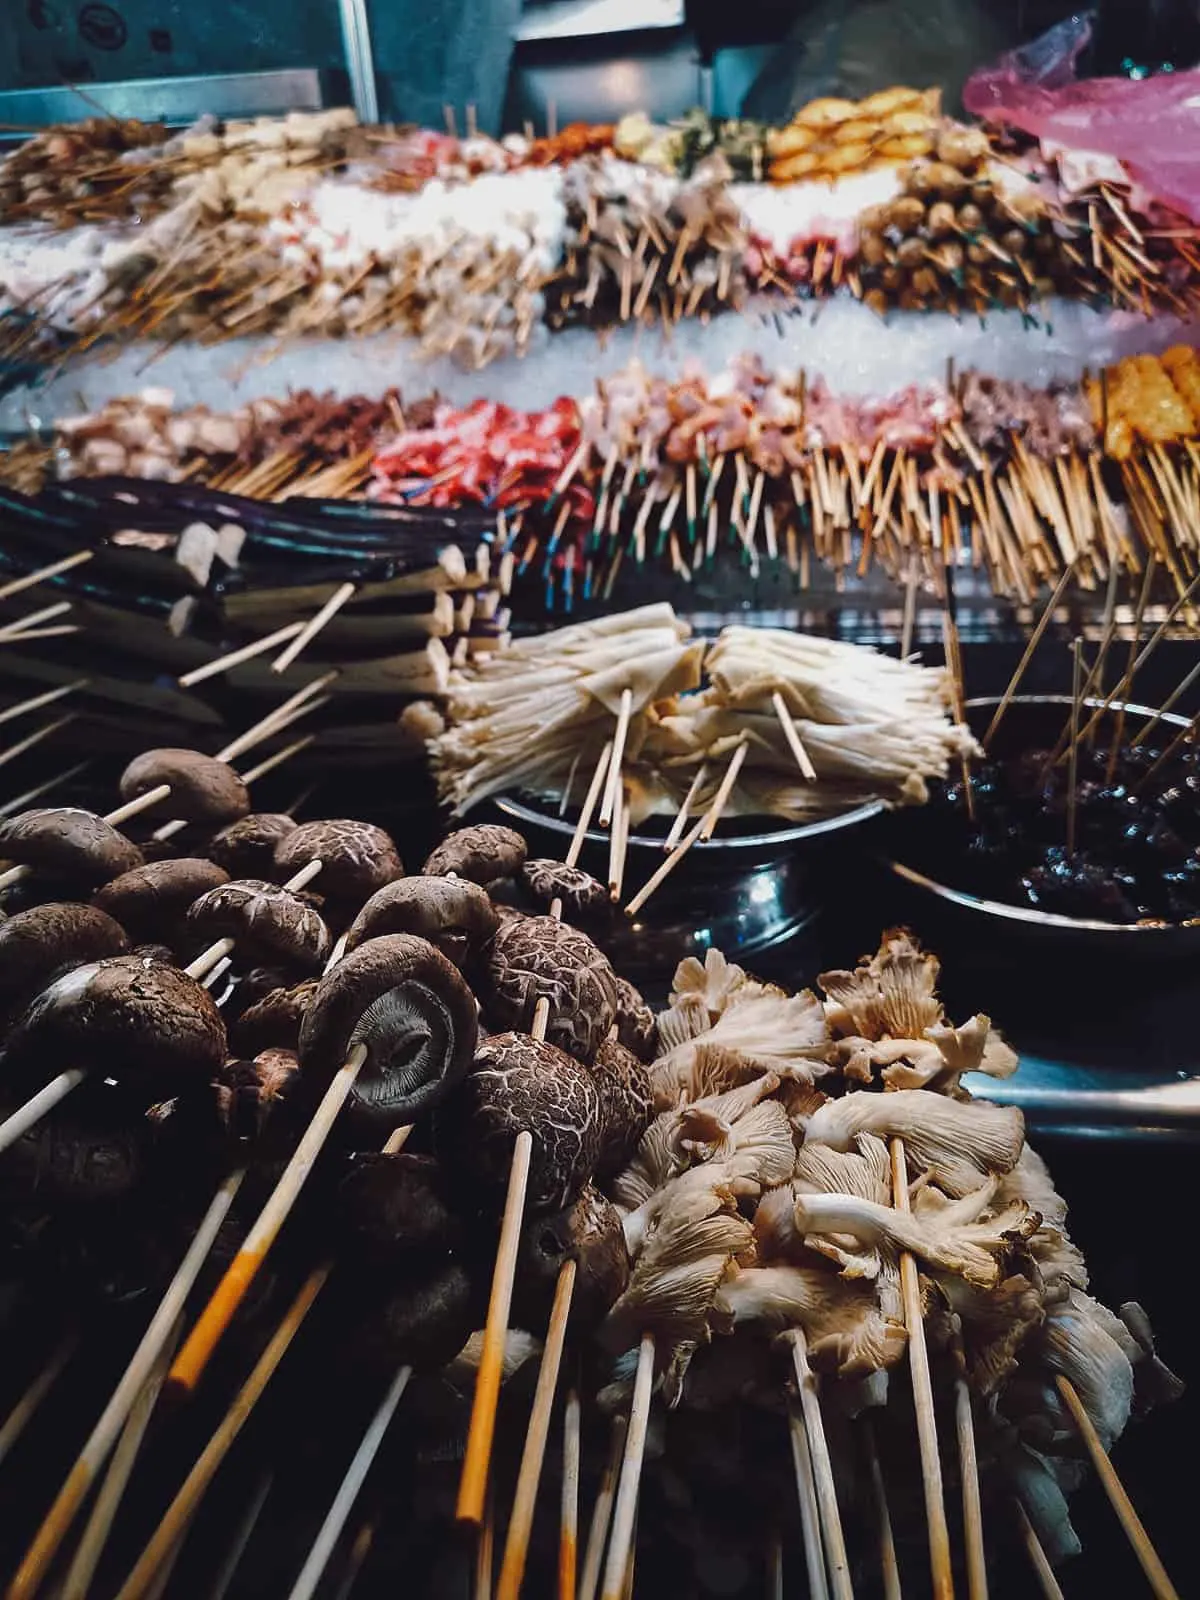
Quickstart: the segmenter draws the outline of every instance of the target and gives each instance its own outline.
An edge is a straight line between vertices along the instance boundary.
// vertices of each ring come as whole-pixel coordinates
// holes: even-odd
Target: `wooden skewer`
[[[670,852],[678,842],[682,835],[695,799],[707,777],[707,763],[702,763],[697,769],[686,795],[664,842],[664,850]]]
[[[1056,1378],[1056,1386],[1071,1415],[1096,1472],[1157,1600],[1179,1600],[1178,1592],[1169,1577],[1135,1509],[1073,1384],[1063,1375]]]
[[[619,901],[623,884],[629,827],[629,800],[627,792],[623,785],[618,791],[617,801],[611,830],[608,881],[610,899],[614,902]]]
[[[772,704],[793,755],[806,782],[812,783],[817,781],[817,773],[801,739],[794,720],[781,692],[777,690],[772,693]]]
[[[695,843],[711,838],[748,751],[748,745],[742,741],[735,751],[712,803],[690,831],[674,848],[625,908],[627,916],[635,916],[665,879],[669,876]]]
[[[1019,1500],[1014,1500],[1013,1509],[1021,1542],[1029,1558],[1045,1600],[1065,1600],[1064,1594],[1024,1507]]]
[[[563,1418],[563,1469],[560,1514],[560,1535],[558,1569],[558,1600],[576,1600],[578,1557],[579,1484],[581,1445],[581,1406],[578,1382],[573,1382],[567,1393]]]
[[[7,633],[0,633],[0,645],[20,645],[32,640],[38,640],[75,635],[83,630],[77,625],[71,624],[34,628],[29,628],[23,631],[11,631]]]
[[[324,1263],[309,1275],[233,1403],[178,1492],[119,1593],[118,1600],[145,1600],[163,1561],[186,1528],[188,1522],[288,1348],[332,1269]]]
[[[412,1374],[412,1366],[400,1366],[360,1442],[303,1566],[290,1592],[289,1600],[310,1600],[318,1586],[381,1445],[391,1420]]]
[[[197,980],[202,980],[211,972],[214,966],[233,951],[236,941],[229,937],[224,937],[208,947],[184,968],[185,974]],[[292,893],[298,893],[317,877],[323,868],[323,863],[317,859],[309,862],[288,880],[282,887]],[[0,1137],[4,1131],[0,1127]]]
[[[578,1600],[595,1600],[624,1449],[627,1421],[623,1416],[613,1416],[610,1449],[603,1471],[591,1517],[588,1538],[578,1590]]]
[[[992,717],[982,741],[983,747],[987,749],[1010,706],[1017,689],[1065,591],[1074,574],[1074,567],[1068,567],[1064,571],[1055,590],[1039,618],[1015,670]]]
[[[308,735],[289,744],[241,774],[242,782],[248,785],[265,775],[296,753],[315,742],[316,735]],[[309,714],[328,700],[328,696],[319,696],[312,699],[263,734],[263,738],[272,737],[295,721]],[[172,819],[155,830],[151,837],[157,840],[167,840],[187,828],[189,824],[185,819]]]
[[[309,682],[218,753],[216,759],[231,762],[258,743],[276,733],[292,712],[318,695],[340,675],[339,669],[332,669]]]
[[[77,1087],[87,1075],[83,1069],[71,1068],[60,1073],[0,1124],[0,1153],[7,1150],[39,1122]]]
[[[825,1433],[816,1381],[807,1358],[807,1344],[802,1328],[793,1328],[790,1333],[794,1369],[813,1470],[825,1556],[834,1600],[853,1600],[853,1588],[837,1499],[831,1459]]]
[[[493,1592],[495,1534],[495,1500],[494,1485],[489,1482],[485,1505],[484,1519],[479,1531],[476,1547],[473,1600],[492,1600]]]
[[[50,722],[0,753],[0,767],[6,765],[42,742],[76,719],[76,713],[68,713]]]
[[[968,1592],[969,1600],[988,1600],[988,1581],[983,1529],[982,1508],[971,1395],[961,1364],[961,1343],[956,1354],[960,1368],[955,1377],[955,1422],[960,1464]]]
[[[316,734],[309,734],[294,741],[273,753],[251,768],[241,774],[242,782],[248,785],[257,781],[304,749],[312,745],[316,739]],[[310,707],[317,702],[309,702]]]
[[[608,771],[614,744],[610,741],[604,746],[591,780],[571,842],[564,859],[568,868],[577,865],[605,778]]]
[[[25,635],[36,636],[31,630],[35,630],[59,616],[63,615],[72,609],[73,601],[62,601],[26,615],[10,623],[0,625],[0,638],[19,638]]]
[[[1185,676],[1154,714],[1144,722],[1130,743],[1133,748],[1140,746],[1162,719],[1180,700],[1200,677],[1200,662],[1198,662]]]
[[[894,1536],[886,1490],[879,1460],[872,1417],[867,1412],[861,1424],[875,1504],[878,1528],[880,1563],[884,1600],[903,1600]]]
[[[1072,643],[1072,690],[1066,819],[1066,849],[1069,856],[1074,856],[1076,839],[1079,729],[1082,695],[1082,641],[1077,636]]]
[[[300,634],[306,625],[298,621],[289,624],[264,637],[238,648],[224,653],[205,664],[182,675],[176,680],[181,687],[191,687],[202,681],[225,672],[242,663],[268,651]]]
[[[900,651],[900,660],[907,660],[911,652],[916,618],[916,601],[920,570],[917,558],[914,554],[909,560],[908,573],[905,584]]]
[[[46,1364],[32,1381],[0,1427],[0,1463],[8,1456],[47,1394],[73,1355],[79,1343],[79,1334],[72,1332],[62,1339]]]
[[[283,673],[332,618],[357,592],[357,584],[346,582],[341,585],[315,615],[301,630],[272,663],[272,672]]]
[[[767,1578],[766,1591],[768,1600],[785,1600],[784,1565],[782,1535],[776,1527],[770,1537],[767,1559]]]
[[[87,686],[91,680],[84,678],[80,678],[58,688],[41,693],[0,711],[0,725],[27,713],[43,708]]]
[[[646,1333],[641,1339],[621,1470],[614,1508],[612,1532],[601,1592],[601,1600],[623,1600],[627,1570],[633,1546],[634,1526],[653,1384],[655,1348],[653,1334]]]
[[[224,1600],[274,1483],[274,1469],[268,1468],[261,1473],[235,1529],[234,1534],[212,1585],[205,1596],[205,1600]],[[372,1527],[368,1523],[363,1531],[370,1533]],[[353,1549],[350,1557],[353,1562]]]
[[[622,691],[616,729],[613,740],[612,752],[603,799],[599,815],[599,825],[603,828],[611,824],[616,808],[621,780],[621,770],[632,710],[632,690],[627,688]]]
[[[182,1324],[180,1317],[173,1326],[149,1376],[140,1391],[126,1420],[60,1593],[60,1600],[85,1600],[120,1504],[165,1377]]]
[[[219,1187],[131,1359],[29,1547],[8,1591],[8,1600],[23,1600],[38,1591],[51,1563],[172,1334],[191,1291],[243,1179],[244,1171],[238,1168]]]
[[[540,1366],[534,1402],[520,1465],[497,1591],[497,1600],[519,1600],[532,1528],[537,1493],[549,1430],[576,1273],[576,1261],[568,1260],[560,1271]]]
[[[929,1363],[916,1262],[910,1251],[903,1251],[900,1257],[901,1286],[909,1341],[909,1354],[923,1478],[934,1596],[936,1600],[951,1600],[954,1594],[951,1557]],[[910,1210],[906,1157],[902,1139],[892,1137],[890,1144],[893,1206],[906,1214]]]
[[[65,784],[89,768],[92,763],[87,759],[70,766],[0,806],[0,817],[7,817],[27,809],[35,800]],[[17,880],[17,876],[25,876],[23,869],[12,868],[0,877],[0,887]]]
[[[0,587],[0,601],[27,589],[35,586],[48,579],[66,572],[93,559],[95,552],[91,550],[82,550],[42,567],[17,579],[11,580]]]
[[[828,1600],[829,1595],[813,1466],[803,1418],[796,1404],[789,1402],[788,1415],[790,1436],[797,1487],[808,1586],[811,1600]]]

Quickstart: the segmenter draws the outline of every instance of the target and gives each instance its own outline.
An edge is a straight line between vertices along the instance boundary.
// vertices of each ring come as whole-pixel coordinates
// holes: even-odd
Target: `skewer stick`
[[[574,867],[578,862],[612,756],[613,746],[611,741],[605,744],[593,774],[571,842],[565,857],[565,866]]]
[[[65,784],[89,768],[92,763],[87,759],[70,766],[0,806],[0,817],[6,817],[27,809],[35,800]],[[26,875],[25,869],[15,867],[0,876],[0,887],[4,887]]]
[[[817,781],[817,773],[801,739],[794,720],[781,692],[777,690],[772,693],[772,704],[795,760],[806,782],[812,783]]]
[[[687,823],[693,803],[707,777],[707,763],[702,763],[698,768],[664,842],[664,850],[668,852],[677,844]]]
[[[222,959],[234,951],[236,940],[225,936],[208,947],[183,969],[188,976],[199,981],[204,979]],[[323,863],[317,859],[309,862],[281,887],[290,892],[298,893],[317,877],[323,867]]]
[[[290,1592],[289,1600],[310,1600],[318,1586],[385,1436],[388,1427],[412,1374],[412,1367],[406,1365],[399,1368],[361,1440],[298,1577]]]
[[[789,1430],[797,1487],[804,1552],[810,1600],[828,1600],[829,1594],[822,1541],[820,1520],[811,1455],[803,1419],[795,1403],[789,1403],[788,1414]]]
[[[695,843],[710,839],[727,802],[748,749],[747,743],[742,742],[737,747],[715,796],[708,809],[660,865],[625,908],[627,916],[635,916],[665,879],[671,874]]]
[[[216,754],[216,759],[231,762],[241,755],[278,731],[293,711],[310,701],[339,676],[339,669],[332,669],[311,681]]]
[[[209,1441],[120,1590],[118,1600],[145,1600],[159,1569],[180,1536],[288,1348],[330,1272],[330,1264],[322,1264],[309,1275],[230,1408]]]
[[[83,630],[77,625],[69,624],[34,628],[30,627],[22,631],[11,631],[7,633],[0,633],[0,645],[7,644],[19,645],[28,641],[59,637],[76,634]]]
[[[646,1333],[641,1339],[620,1477],[616,1496],[612,1530],[601,1593],[601,1600],[623,1600],[627,1570],[633,1547],[634,1526],[653,1384],[655,1348],[653,1334]]]
[[[337,1117],[353,1087],[369,1053],[365,1044],[356,1045],[332,1080],[281,1177],[172,1365],[168,1380],[168,1392],[189,1394],[195,1389],[211,1355],[249,1289],[310,1174]]]
[[[0,753],[0,767],[6,765],[42,742],[76,719],[76,713],[68,713],[50,722]]]
[[[36,1592],[138,1398],[169,1341],[191,1291],[243,1179],[244,1168],[233,1171],[219,1187],[122,1376],[25,1555],[8,1591],[8,1600],[23,1600]]]
[[[16,704],[0,710],[0,725],[27,713],[43,708],[87,686],[91,680],[85,678],[80,678],[58,688],[41,693]]]
[[[954,1594],[949,1536],[947,1524],[928,1353],[926,1345],[917,1265],[910,1251],[900,1255],[901,1286],[909,1341],[909,1355],[923,1477],[934,1600],[951,1600]],[[906,1156],[902,1139],[890,1139],[893,1207],[906,1213],[910,1210]]]
[[[599,815],[599,824],[603,829],[611,824],[617,803],[621,777],[621,770],[632,710],[632,691],[628,687],[622,690],[616,729],[603,799]]]
[[[961,1345],[958,1354],[960,1367],[955,1380],[955,1423],[960,1463],[968,1594],[970,1600],[988,1600],[988,1580],[983,1530],[982,1507],[970,1389],[961,1366]]]
[[[909,558],[907,579],[905,583],[900,650],[900,660],[907,660],[911,652],[916,618],[916,602],[919,577],[919,566],[917,558],[914,554]]]
[[[619,789],[610,838],[608,883],[610,899],[615,902],[620,899],[623,883],[629,826],[629,801],[627,792],[623,786]]]
[[[289,624],[264,637],[214,658],[207,663],[180,676],[177,680],[180,687],[190,687],[209,678],[225,672],[295,637],[304,630],[305,624],[298,621]]]
[[[795,1374],[811,1459],[831,1592],[835,1600],[853,1600],[853,1591],[830,1454],[824,1428],[816,1380],[808,1361],[806,1339],[801,1328],[793,1328],[790,1333]]]
[[[1200,676],[1200,661],[1187,674],[1154,714],[1146,720],[1130,743],[1133,748],[1140,746],[1161,720],[1189,690]]]
[[[558,1570],[558,1600],[576,1600],[578,1555],[579,1486],[581,1443],[581,1406],[578,1382],[573,1382],[565,1399],[563,1422],[563,1471],[560,1516],[560,1536]]]
[[[492,1600],[493,1590],[495,1531],[495,1502],[494,1485],[489,1483],[485,1506],[484,1520],[479,1532],[476,1549],[473,1600]]]
[[[894,1536],[886,1490],[879,1460],[873,1420],[868,1412],[862,1419],[862,1429],[878,1524],[880,1563],[884,1600],[903,1600]]]
[[[205,1600],[223,1600],[228,1590],[272,1488],[275,1475],[274,1469],[269,1468],[262,1472],[234,1531],[234,1535],[211,1586],[205,1596]]]
[[[7,624],[0,625],[0,639],[19,638],[71,610],[73,601],[61,601],[26,615]]]
[[[181,1327],[181,1318],[174,1324],[149,1376],[139,1393],[124,1425],[61,1591],[61,1600],[85,1600],[134,1465],[167,1371]]]
[[[86,1074],[81,1068],[71,1068],[60,1073],[0,1124],[0,1154],[7,1150],[73,1091],[83,1080]]]
[[[573,1259],[566,1262],[559,1274],[539,1371],[534,1401],[519,1470],[497,1591],[497,1600],[519,1600],[528,1552],[537,1495],[561,1361],[576,1274],[576,1264]]]
[[[1066,1599],[1024,1507],[1019,1500],[1014,1500],[1013,1508],[1021,1543],[1029,1558],[1045,1600],[1064,1600]]]
[[[767,1600],[785,1600],[784,1569],[782,1536],[777,1527],[771,1532],[767,1557],[767,1582],[766,1586]]]
[[[1072,690],[1066,819],[1066,847],[1069,857],[1075,854],[1077,812],[1077,787],[1080,713],[1082,696],[1082,642],[1077,636],[1072,643]]]
[[[590,1520],[588,1539],[578,1591],[578,1600],[595,1600],[623,1453],[627,1423],[625,1418],[618,1415],[613,1418],[609,1456],[606,1461]]]
[[[1179,1600],[1178,1592],[1169,1577],[1135,1509],[1073,1384],[1061,1374],[1056,1380],[1056,1386],[1071,1415],[1096,1472],[1157,1600]]]
[[[94,558],[95,552],[91,550],[82,550],[42,567],[19,578],[11,580],[0,587],[0,600],[5,599],[79,566]]]
[[[312,745],[316,739],[316,735],[310,734],[298,739],[276,751],[259,763],[241,774],[242,782],[248,785],[258,780],[304,749]]]
[[[987,749],[1010,706],[1017,689],[1065,591],[1074,574],[1074,567],[1068,566],[1064,571],[1055,590],[1038,620],[1024,651],[995,711],[982,740],[983,748]]]
[[[0,1463],[6,1458],[74,1353],[79,1343],[79,1335],[73,1332],[62,1339],[46,1364],[29,1385],[0,1427]]]
[[[260,778],[299,751],[315,742],[316,735],[309,735],[288,745],[241,774],[243,783],[248,785]],[[310,700],[286,719],[275,725],[263,739],[272,736],[281,731],[293,721],[297,720],[326,703],[329,697],[320,696]],[[151,837],[157,840],[169,839],[189,826],[185,819],[172,819],[155,830]]]
[[[300,632],[272,663],[272,672],[283,673],[332,618],[356,594],[357,584],[347,582],[342,584]]]

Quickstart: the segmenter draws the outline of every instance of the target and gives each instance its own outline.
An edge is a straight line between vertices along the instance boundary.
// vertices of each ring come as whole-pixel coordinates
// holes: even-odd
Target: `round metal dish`
[[[941,908],[950,920],[956,921],[979,936],[1076,942],[1096,954],[1164,958],[1200,953],[1200,926],[1120,923],[1072,917],[980,897],[952,886],[903,860],[903,830],[896,826],[888,854],[882,858],[886,868],[928,906]],[[1052,708],[1056,733],[1071,705],[1070,697],[1064,695],[1014,696],[1001,727],[1001,747],[1020,748],[1036,743]],[[972,699],[966,706],[968,718],[976,732],[983,732],[1000,697]],[[1156,715],[1155,708],[1115,701],[1107,711],[1141,719]],[[1189,719],[1167,712],[1160,719],[1174,730],[1187,726]],[[1104,704],[1101,698],[1083,702],[1088,710],[1097,710]]]
[[[655,975],[684,957],[716,946],[733,959],[775,946],[813,927],[824,899],[823,874],[844,849],[861,846],[861,829],[878,821],[887,808],[879,801],[810,824],[766,827],[760,822],[744,819],[705,844],[697,843],[634,920],[617,913],[602,943],[621,968],[642,975]],[[564,857],[576,822],[530,796],[504,795],[493,800],[494,810],[527,838],[531,856]],[[628,901],[663,861],[666,821],[660,832],[631,834],[628,842],[622,901]],[[579,864],[603,881],[608,873],[609,834],[598,829],[588,830]]]

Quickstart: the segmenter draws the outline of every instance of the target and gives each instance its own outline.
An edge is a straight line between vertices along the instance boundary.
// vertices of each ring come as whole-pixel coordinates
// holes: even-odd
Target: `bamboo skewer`
[[[632,690],[626,687],[621,693],[620,706],[604,794],[598,820],[603,829],[612,823],[619,797],[622,764],[632,710]]]
[[[838,1504],[831,1460],[823,1422],[817,1385],[807,1358],[807,1346],[803,1330],[797,1327],[790,1331],[794,1371],[811,1462],[819,1514],[822,1541],[833,1600],[853,1600],[853,1588]]]
[[[987,749],[1007,712],[1018,687],[1065,591],[1074,574],[1074,568],[1068,567],[1064,571],[1055,590],[1039,618],[1023,653],[994,713],[982,740],[983,748]]]
[[[909,1354],[922,1469],[934,1594],[935,1600],[952,1600],[954,1593],[951,1556],[929,1362],[926,1344],[917,1265],[911,1253],[905,1250],[900,1257],[901,1286],[909,1341]],[[902,1140],[890,1139],[893,1207],[901,1212],[910,1211],[906,1157]]]
[[[83,630],[78,626],[71,624],[32,628],[21,631],[11,631],[7,633],[0,633],[0,645],[20,645],[32,640],[40,640],[77,634]]]
[[[213,1583],[205,1595],[205,1600],[223,1600],[229,1588],[274,1483],[274,1469],[267,1469],[260,1474],[254,1490],[247,1503]]]
[[[299,632],[272,663],[272,672],[283,673],[341,608],[353,597],[357,590],[356,583],[345,582],[341,585],[308,623]]]
[[[664,880],[669,876],[695,843],[711,839],[748,751],[748,744],[743,741],[737,746],[712,803],[694,826],[674,848],[625,908],[627,916],[634,917]]]
[[[829,1593],[812,1461],[805,1425],[796,1403],[789,1401],[788,1414],[789,1433],[795,1473],[808,1587],[811,1600],[829,1600]]]
[[[76,713],[67,713],[45,725],[0,753],[0,767],[5,766],[76,720]]]
[[[289,624],[264,637],[245,645],[226,652],[203,665],[184,674],[177,679],[179,686],[186,688],[229,670],[294,638],[303,631],[306,624],[297,621]]]
[[[903,1600],[894,1536],[886,1490],[880,1465],[872,1418],[868,1412],[862,1420],[863,1438],[875,1503],[878,1526],[881,1574],[884,1600]]]
[[[563,1419],[563,1469],[560,1512],[560,1534],[558,1572],[558,1600],[576,1600],[578,1572],[578,1534],[581,1439],[581,1406],[579,1384],[577,1379],[570,1386],[565,1401]]]
[[[37,637],[35,630],[72,610],[73,601],[61,601],[35,612],[29,613],[10,623],[0,625],[0,639],[18,639],[24,636]]]
[[[4,1461],[11,1451],[76,1350],[79,1342],[79,1334],[72,1332],[62,1339],[45,1365],[27,1387],[0,1427],[0,1464]]]
[[[817,773],[804,746],[793,718],[781,692],[777,690],[772,693],[772,704],[793,755],[805,781],[811,783],[817,781]]]
[[[982,1508],[971,1395],[962,1365],[961,1339],[955,1353],[958,1369],[954,1385],[956,1434],[960,1464],[968,1594],[970,1600],[988,1600],[988,1580],[983,1528]]]
[[[609,1529],[618,1478],[623,1457],[627,1420],[624,1416],[613,1416],[609,1453],[605,1463],[590,1521],[588,1538],[578,1590],[578,1600],[595,1600]]]
[[[65,784],[89,768],[92,763],[88,759],[74,764],[0,806],[0,817],[6,817],[20,812],[28,808],[35,800]],[[7,879],[7,873],[0,876]],[[9,878],[9,882],[16,880]]]
[[[93,559],[95,552],[91,550],[82,550],[51,563],[0,586],[0,600],[6,599],[37,585],[50,578],[60,575]]]
[[[707,763],[702,763],[696,770],[688,790],[664,842],[664,850],[670,852],[679,841],[689,818],[692,806],[706,779],[708,770]]]
[[[1019,1500],[1014,1500],[1013,1509],[1021,1543],[1027,1554],[1045,1600],[1065,1600],[1064,1594],[1024,1507]]]
[[[1104,1447],[1103,1443],[1074,1386],[1066,1377],[1060,1375],[1056,1380],[1057,1390],[1065,1403],[1107,1496],[1136,1555],[1156,1600],[1179,1600],[1178,1592],[1169,1577]]]
[[[653,1384],[655,1347],[653,1335],[646,1333],[641,1339],[621,1469],[614,1506],[612,1529],[600,1600],[623,1600],[628,1566],[633,1548],[634,1526]]]
[[[0,725],[27,713],[40,709],[86,687],[91,681],[87,678],[80,678],[58,688],[41,693],[0,711]]]
[[[1077,636],[1072,642],[1072,699],[1071,704],[1067,802],[1066,813],[1066,847],[1068,856],[1074,856],[1076,839],[1079,729],[1082,695],[1082,642]]]

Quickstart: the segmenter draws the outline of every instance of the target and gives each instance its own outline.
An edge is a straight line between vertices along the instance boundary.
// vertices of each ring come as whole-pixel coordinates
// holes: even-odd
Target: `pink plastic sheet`
[[[1090,17],[1071,17],[1029,45],[1011,53],[970,77],[962,97],[969,112],[988,121],[1013,125],[1042,140],[1069,148],[1100,152],[1119,158],[1150,195],[1200,222],[1200,69],[1177,72],[1137,81],[1120,78],[1076,80],[1075,63],[1090,36]]]

